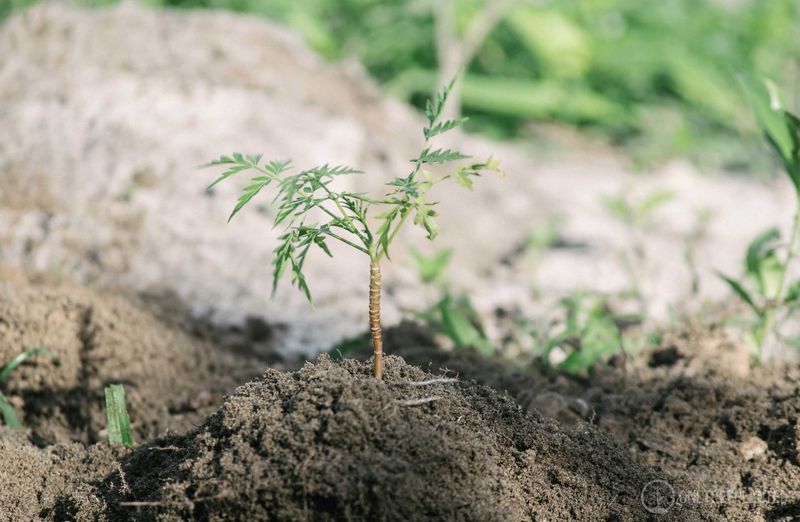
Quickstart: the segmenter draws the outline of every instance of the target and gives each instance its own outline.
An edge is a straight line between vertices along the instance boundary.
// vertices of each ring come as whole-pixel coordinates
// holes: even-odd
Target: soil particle
[[[534,412],[524,412],[512,398],[466,381],[436,378],[394,356],[387,357],[384,382],[371,378],[371,365],[350,360],[337,363],[324,356],[293,374],[270,370],[260,379],[247,383],[227,398],[221,408],[196,429],[183,436],[163,439],[139,448],[121,459],[121,467],[90,489],[79,490],[60,499],[59,505],[73,507],[73,514],[93,518],[151,520],[307,520],[647,520],[650,516],[639,499],[645,484],[663,477],[656,470],[632,462],[629,454],[588,424],[568,429]],[[698,512],[684,506],[675,509],[676,520],[705,520]],[[103,499],[93,504],[85,499]]]

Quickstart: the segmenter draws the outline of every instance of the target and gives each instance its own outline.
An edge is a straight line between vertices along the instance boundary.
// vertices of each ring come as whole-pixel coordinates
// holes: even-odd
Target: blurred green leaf
[[[13,407],[4,395],[0,392],[0,413],[2,413],[5,425],[10,428],[15,429],[21,428],[21,424],[19,420]]]

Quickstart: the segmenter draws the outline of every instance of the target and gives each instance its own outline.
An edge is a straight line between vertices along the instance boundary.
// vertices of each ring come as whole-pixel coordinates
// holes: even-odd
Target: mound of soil
[[[121,467],[93,487],[80,489],[60,499],[55,511],[69,518],[149,519],[328,520],[529,520],[534,519],[643,520],[649,516],[640,499],[644,486],[663,477],[652,468],[634,463],[628,453],[589,425],[568,429],[534,412],[525,412],[508,396],[470,382],[438,379],[390,355],[386,361],[386,376],[383,382],[371,378],[371,365],[350,360],[338,363],[325,356],[293,373],[269,370],[263,377],[238,388],[208,420],[184,436],[166,438],[141,447],[121,459]],[[674,514],[684,520],[701,519],[700,513],[682,506]]]
[[[130,415],[139,440],[151,438],[169,431],[184,431],[197,424],[220,404],[222,396],[244,380],[242,363],[185,332],[167,317],[156,317],[145,303],[135,298],[102,294],[77,286],[26,285],[22,284],[0,296],[0,366],[29,347],[44,347],[57,357],[58,365],[47,357],[41,356],[18,367],[2,385],[5,393],[18,410],[23,425],[30,429],[32,440],[40,445],[71,441],[91,443],[103,439],[105,426],[104,387],[112,382],[125,385]]]
[[[674,493],[675,502],[700,506],[724,520],[800,520],[800,370],[794,366],[765,366],[748,368],[749,355],[744,347],[719,328],[690,324],[664,335],[660,348],[638,354],[624,365],[619,357],[607,365],[598,365],[589,376],[571,376],[534,367],[522,369],[500,359],[488,359],[471,350],[442,351],[425,331],[409,322],[386,333],[387,352],[400,354],[411,363],[509,392],[527,410],[544,413],[566,425],[580,426],[587,420],[627,449],[633,461],[661,469],[670,485],[684,484],[686,493]]]

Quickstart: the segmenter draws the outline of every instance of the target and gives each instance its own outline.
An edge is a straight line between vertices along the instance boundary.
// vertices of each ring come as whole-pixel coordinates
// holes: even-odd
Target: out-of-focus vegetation
[[[740,280],[720,274],[732,289],[751,309],[753,316],[750,327],[750,340],[754,346],[756,357],[760,359],[765,341],[770,334],[787,346],[798,346],[798,337],[788,338],[781,333],[781,324],[794,318],[800,304],[800,281],[790,281],[790,267],[800,252],[800,116],[786,109],[774,85],[770,83],[761,84],[747,77],[740,77],[741,82],[751,107],[767,140],[783,164],[785,172],[794,189],[797,205],[788,243],[782,243],[779,228],[771,228],[761,234],[750,244],[745,257],[745,276]]]
[[[435,88],[443,38],[442,5],[452,1],[450,28],[455,39],[469,33],[476,21],[490,17],[493,5],[502,4],[506,7],[467,61],[462,97],[465,112],[471,116],[471,127],[503,138],[524,131],[528,122],[544,120],[592,128],[618,142],[630,145],[636,157],[647,162],[674,155],[701,155],[734,168],[752,165],[756,143],[753,138],[744,149],[739,134],[755,130],[734,79],[735,73],[744,72],[771,78],[787,92],[796,92],[800,73],[800,4],[795,0],[408,0],[144,0],[150,4],[192,8],[219,8],[267,16],[298,30],[313,48],[330,59],[355,57],[394,94],[420,104]],[[0,0],[0,17],[32,0]],[[108,0],[82,0],[94,5]]]

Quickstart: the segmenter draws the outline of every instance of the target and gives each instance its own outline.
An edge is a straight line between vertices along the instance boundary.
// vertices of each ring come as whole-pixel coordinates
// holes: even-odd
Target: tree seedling
[[[305,260],[313,246],[333,257],[328,245],[329,240],[338,241],[366,255],[369,260],[369,324],[374,354],[374,376],[382,378],[382,337],[380,319],[381,279],[381,261],[389,258],[390,246],[409,219],[416,225],[423,228],[429,240],[433,240],[439,231],[436,219],[435,202],[429,199],[430,190],[444,181],[451,180],[468,189],[472,188],[474,178],[488,171],[500,172],[499,163],[491,158],[483,162],[461,163],[446,174],[436,174],[426,169],[433,166],[450,164],[470,157],[448,148],[434,148],[431,142],[433,138],[462,125],[467,119],[441,119],[448,95],[453,86],[452,82],[426,104],[427,125],[423,129],[424,145],[417,157],[411,160],[412,168],[408,175],[395,178],[387,184],[388,188],[382,199],[374,199],[366,194],[339,190],[334,186],[336,179],[361,172],[350,167],[323,165],[289,175],[291,160],[273,160],[262,163],[262,155],[244,155],[238,152],[212,161],[209,166],[225,166],[226,170],[211,184],[209,188],[240,172],[253,171],[258,173],[244,189],[230,216],[229,221],[263,189],[272,186],[278,191],[273,201],[276,207],[274,225],[284,227],[273,261],[273,293],[281,277],[287,272],[291,274],[291,281],[311,301],[311,293],[303,271]]]
[[[50,357],[57,366],[60,362],[49,350],[42,348],[32,348],[24,351],[17,355],[0,370],[0,383],[4,382],[13,371],[25,362],[39,355],[44,355]],[[21,424],[13,407],[4,394],[0,391],[0,413],[2,413],[5,425],[11,428],[21,428]]]
[[[800,303],[800,281],[789,283],[788,271],[797,254],[800,241],[800,118],[782,107],[773,84],[759,82],[743,76],[739,78],[749,103],[763,131],[765,138],[778,155],[795,192],[796,209],[788,244],[782,244],[780,230],[772,227],[755,238],[748,248],[745,261],[746,270],[744,279],[736,279],[722,274],[718,274],[750,308],[755,316],[752,332],[757,358],[761,359],[764,343],[769,335],[775,334],[775,313]]]

